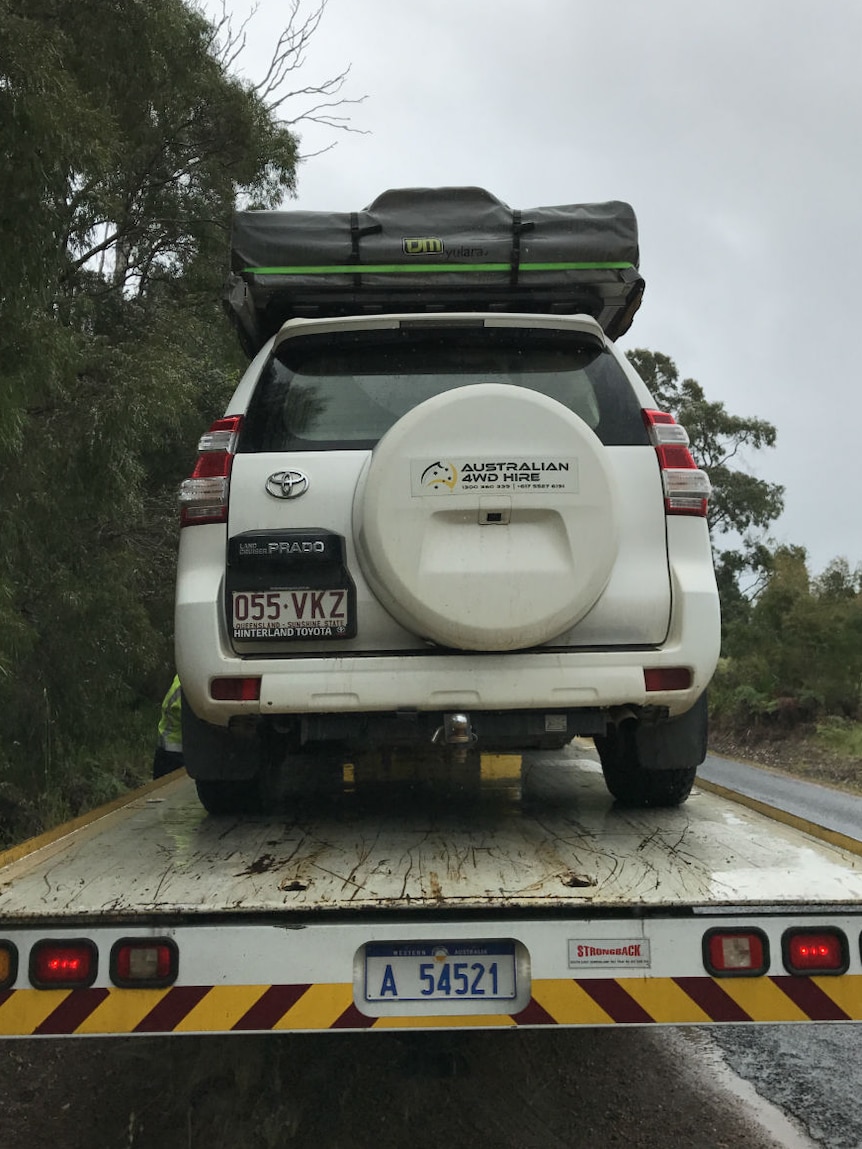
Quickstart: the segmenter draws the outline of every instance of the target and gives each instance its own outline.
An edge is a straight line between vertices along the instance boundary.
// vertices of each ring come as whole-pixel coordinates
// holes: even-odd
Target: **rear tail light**
[[[703,941],[703,954],[704,964],[710,975],[723,977],[742,976],[757,976],[765,973],[769,965],[769,949],[767,936],[759,929],[715,929],[707,932]]]
[[[170,939],[122,939],[113,946],[110,959],[110,976],[115,985],[125,988],[160,988],[170,985],[176,980],[178,969],[178,952],[176,944]]]
[[[208,432],[201,437],[198,444],[199,456],[191,476],[180,485],[179,499],[181,508],[180,527],[208,523],[222,523],[227,521],[229,482],[232,464],[242,420],[242,416],[230,416],[215,421]]]
[[[825,974],[842,974],[847,970],[849,963],[849,953],[846,938],[839,930],[826,928],[818,930],[795,929],[787,931],[783,936],[782,945],[784,964],[789,973],[810,975]]]
[[[685,428],[676,423],[671,414],[646,408],[642,414],[652,444],[656,450],[662,477],[666,514],[706,517],[711,484],[706,472],[698,468],[689,449],[689,438]]]
[[[212,679],[210,686],[210,694],[213,699],[219,701],[256,701],[260,700],[261,682],[260,677],[225,677]]]
[[[71,988],[86,988],[94,983],[97,971],[97,953],[95,945],[86,939],[63,941],[45,939],[35,944],[31,950],[29,974],[31,983],[38,989]]]

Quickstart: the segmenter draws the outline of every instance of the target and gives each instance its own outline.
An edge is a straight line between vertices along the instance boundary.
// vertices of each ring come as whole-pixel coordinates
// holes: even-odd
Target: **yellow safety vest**
[[[159,746],[166,751],[174,753],[182,753],[181,710],[181,690],[179,678],[176,674],[172,683],[162,703],[158,732]]]

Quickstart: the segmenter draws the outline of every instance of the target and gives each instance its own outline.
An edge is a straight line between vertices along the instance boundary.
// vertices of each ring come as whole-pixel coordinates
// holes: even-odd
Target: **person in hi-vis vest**
[[[181,719],[181,690],[179,678],[175,675],[170,687],[162,702],[161,715],[158,727],[158,740],[153,763],[153,779],[158,778],[183,767]]]

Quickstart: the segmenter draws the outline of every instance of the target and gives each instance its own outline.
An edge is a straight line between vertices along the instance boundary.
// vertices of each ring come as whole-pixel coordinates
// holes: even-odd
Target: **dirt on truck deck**
[[[624,1146],[628,1149],[737,1149],[774,1149],[781,1145],[736,1098],[693,1072],[679,1053],[679,1044],[690,1045],[692,1063],[697,1060],[697,1041],[667,1040],[667,1034],[630,1029],[565,1031],[389,1035],[317,1035],[21,1040],[0,1044],[0,1149],[29,1149],[57,1144],[69,1149],[305,1149],[415,1149],[468,1146],[472,1149],[568,1149]]]

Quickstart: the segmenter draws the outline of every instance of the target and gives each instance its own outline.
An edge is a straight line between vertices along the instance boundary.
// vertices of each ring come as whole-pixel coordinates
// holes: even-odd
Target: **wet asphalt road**
[[[779,772],[709,754],[698,772],[698,776],[719,784],[858,840],[862,840],[862,798],[834,788],[809,783]]]
[[[814,1143],[833,1149],[862,1149],[862,1024],[817,1024],[709,1027],[705,1032],[719,1048],[728,1066],[797,1123]],[[710,756],[699,772],[704,778],[862,841],[862,798],[747,764]]]

